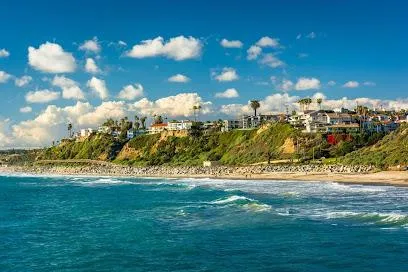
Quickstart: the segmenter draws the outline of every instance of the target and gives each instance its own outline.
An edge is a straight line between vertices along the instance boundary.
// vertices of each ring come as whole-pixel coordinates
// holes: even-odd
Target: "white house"
[[[167,130],[172,131],[186,130],[190,130],[193,125],[193,121],[187,120],[182,120],[180,121],[172,121],[168,122],[167,126]]]
[[[168,126],[168,124],[166,123],[162,123],[158,124],[152,124],[148,130],[148,133],[151,134],[157,134],[162,132],[166,130],[167,130]]]
[[[93,133],[93,129],[92,128],[89,128],[85,129],[81,129],[80,133],[80,137],[88,137]]]

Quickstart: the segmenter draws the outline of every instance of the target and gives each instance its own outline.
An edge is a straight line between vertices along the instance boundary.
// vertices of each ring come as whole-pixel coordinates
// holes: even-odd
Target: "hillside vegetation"
[[[383,138],[373,145],[366,147],[362,148],[358,150],[345,155],[341,162],[348,164],[373,165],[380,168],[386,168],[391,166],[402,165],[408,165],[408,126],[404,125],[397,130],[391,133]]]
[[[123,143],[116,140],[111,136],[102,134],[98,135],[95,134],[81,141],[70,140],[66,140],[57,146],[47,148],[39,158],[40,159],[52,160],[71,159],[83,159],[106,160],[113,159],[123,146]]]
[[[224,133],[215,133],[208,135],[203,135],[196,137],[177,137],[171,136],[163,139],[158,135],[143,135],[136,137],[127,143],[114,162],[136,165],[160,165],[164,164],[177,165],[200,165],[204,160],[219,161],[224,164],[247,164],[268,161],[266,160],[281,158],[287,156],[284,144],[288,144],[288,140],[295,136],[295,131],[290,125],[277,123],[265,128],[258,130],[235,130]]]

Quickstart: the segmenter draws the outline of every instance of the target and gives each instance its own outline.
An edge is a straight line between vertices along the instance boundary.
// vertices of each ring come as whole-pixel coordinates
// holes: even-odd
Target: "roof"
[[[160,123],[158,124],[152,124],[151,127],[167,127],[167,123]]]
[[[329,116],[331,118],[351,118],[351,115],[347,113],[326,113],[328,117]]]

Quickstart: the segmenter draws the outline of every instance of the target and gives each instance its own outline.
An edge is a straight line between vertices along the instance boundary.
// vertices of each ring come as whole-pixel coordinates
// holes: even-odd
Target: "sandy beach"
[[[327,169],[311,168],[307,166],[301,166],[296,168],[274,169],[268,169],[256,167],[234,167],[230,168],[220,167],[209,168],[195,167],[186,168],[168,167],[148,167],[144,168],[128,167],[119,166],[110,164],[99,166],[81,166],[69,167],[55,166],[49,167],[45,166],[29,167],[0,167],[0,173],[6,174],[9,173],[18,174],[51,175],[97,176],[134,177],[154,177],[177,178],[205,178],[228,179],[253,180],[284,180],[297,181],[320,182],[336,182],[348,184],[379,185],[387,185],[408,187],[408,171],[374,171],[360,172],[335,168],[328,171]]]

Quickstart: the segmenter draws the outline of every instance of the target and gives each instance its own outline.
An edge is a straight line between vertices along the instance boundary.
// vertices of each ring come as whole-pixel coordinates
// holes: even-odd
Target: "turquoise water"
[[[236,181],[201,179],[142,179],[65,177],[0,176],[0,271],[388,271],[408,271],[408,188],[343,185],[335,183],[313,183],[278,181]]]

